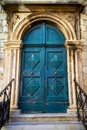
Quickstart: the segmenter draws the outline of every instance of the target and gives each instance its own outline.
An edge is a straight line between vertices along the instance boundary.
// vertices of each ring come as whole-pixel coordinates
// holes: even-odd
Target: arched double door
[[[68,93],[67,74],[67,59],[66,50],[64,46],[65,40],[65,38],[61,31],[56,28],[55,26],[44,23],[39,24],[41,25],[37,25],[30,29],[25,35],[23,39],[23,44],[24,44],[22,52],[22,57],[21,76],[21,86],[20,91],[19,108],[23,111],[21,112],[30,113],[51,113],[66,112],[68,105]]]

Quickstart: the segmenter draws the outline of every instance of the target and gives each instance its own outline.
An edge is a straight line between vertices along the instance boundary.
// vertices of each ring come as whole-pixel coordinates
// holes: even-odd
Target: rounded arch
[[[40,14],[36,13],[34,14],[32,14],[27,16],[19,21],[20,22],[16,24],[13,30],[12,37],[11,35],[11,40],[21,40],[25,33],[31,26],[31,24],[39,21],[44,20],[54,23],[57,27],[57,28],[61,30],[61,31],[64,35],[67,40],[76,40],[76,36],[73,28],[71,24],[64,19],[58,16],[55,16],[57,15],[50,13],[52,14],[48,13],[44,14],[45,13]]]

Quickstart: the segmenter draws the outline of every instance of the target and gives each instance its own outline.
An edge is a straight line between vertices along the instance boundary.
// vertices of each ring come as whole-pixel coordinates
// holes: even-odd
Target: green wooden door
[[[57,29],[53,26],[49,26],[48,24],[43,24],[33,27],[29,32],[27,32],[23,39],[24,46],[22,52],[22,59],[21,78],[21,86],[19,104],[19,108],[23,111],[21,112],[32,113],[41,113],[41,112],[45,113],[66,112],[68,105],[68,95],[67,76],[67,61],[66,50],[64,46],[65,39],[62,33]]]

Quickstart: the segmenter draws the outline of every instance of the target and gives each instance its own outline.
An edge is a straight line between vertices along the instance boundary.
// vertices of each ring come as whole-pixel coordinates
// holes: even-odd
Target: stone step
[[[75,114],[61,113],[51,113],[53,114],[49,113],[45,114],[47,113],[43,114],[45,113],[41,114],[43,113],[39,114],[12,114],[10,118],[10,122],[49,122],[64,121],[77,121],[78,119],[77,120],[77,115]]]
[[[85,130],[83,126],[80,122],[75,122],[77,121],[73,122],[75,121],[59,121],[57,122],[11,122],[6,124],[1,130]]]

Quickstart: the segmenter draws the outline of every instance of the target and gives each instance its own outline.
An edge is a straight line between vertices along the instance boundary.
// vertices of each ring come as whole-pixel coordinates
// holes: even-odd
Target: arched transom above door
[[[63,34],[60,30],[55,27],[52,26],[48,24],[45,24],[42,20],[42,24],[40,24],[36,26],[31,29],[29,29],[31,30],[27,32],[23,39],[23,43],[26,44],[48,44],[46,45],[53,44],[60,44],[61,45],[65,43],[65,38]]]

